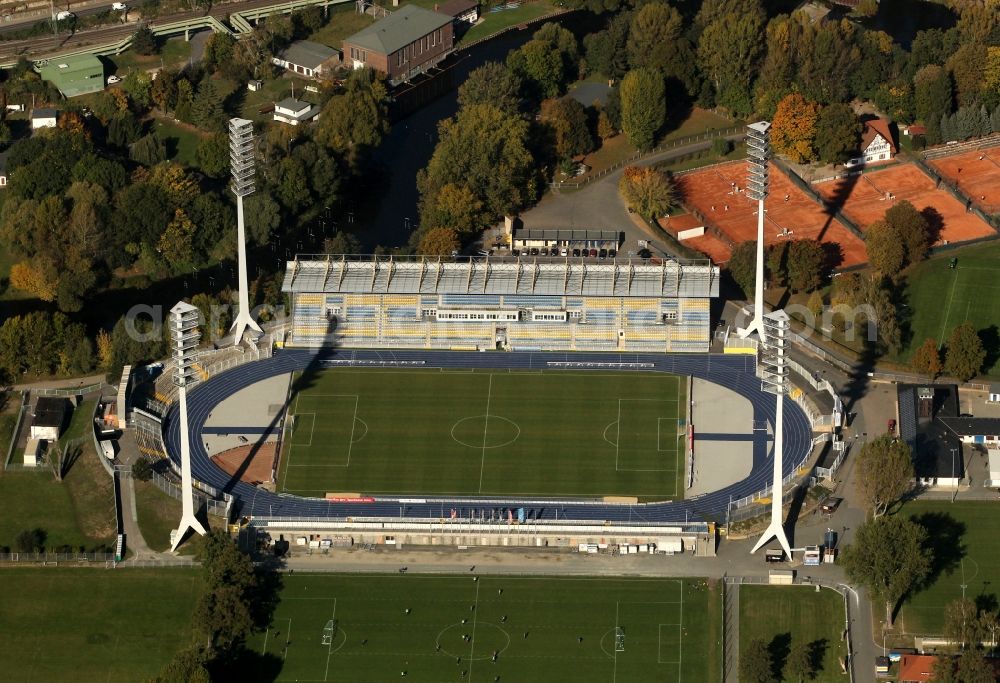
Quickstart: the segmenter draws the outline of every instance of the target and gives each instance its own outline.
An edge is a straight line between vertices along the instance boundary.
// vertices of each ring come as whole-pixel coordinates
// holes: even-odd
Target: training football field
[[[695,579],[491,577],[423,575],[347,575],[298,573],[284,576],[284,587],[270,628],[247,645],[262,655],[267,670],[278,670],[278,681],[326,681],[341,683],[384,683],[393,680],[433,683],[452,681],[463,683],[572,681],[579,683],[719,681],[721,629],[721,592],[717,584]]]
[[[679,498],[683,491],[686,378],[658,373],[538,372],[351,369],[327,369],[295,378],[279,468],[280,489],[300,495],[322,496],[328,493],[379,493],[601,496],[635,496],[651,499]]]

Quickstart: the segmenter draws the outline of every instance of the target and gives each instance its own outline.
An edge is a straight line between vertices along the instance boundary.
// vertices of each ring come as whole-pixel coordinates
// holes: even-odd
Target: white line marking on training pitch
[[[324,681],[328,680],[330,658],[332,654],[332,643],[333,639],[332,636],[328,645],[328,654],[326,662],[326,668],[324,677]],[[334,598],[334,604],[331,619],[335,621],[336,606],[337,602],[337,598]]]
[[[617,651],[618,653],[617,642],[614,647],[613,668],[613,683],[617,682],[616,681],[617,669]],[[619,601],[616,600],[616,606],[615,629],[614,633],[617,639],[618,628],[619,608]]]
[[[944,342],[944,336],[948,320],[950,319],[951,306],[954,295],[955,285],[959,278],[959,274],[957,271],[954,278],[953,278],[947,305],[946,308],[946,314],[942,321],[942,325],[938,341],[940,349]]]
[[[470,646],[469,663],[469,680],[472,681],[472,671],[475,659],[474,658],[474,652],[475,636],[479,609],[478,600],[481,582],[476,582],[476,591],[474,617]]]
[[[484,473],[486,448],[487,444],[488,432],[489,413],[491,400],[492,378],[492,372],[489,377],[488,396],[487,404],[485,413],[484,430],[481,461],[481,468],[479,486],[479,492],[482,492],[483,477]]]
[[[353,440],[357,418],[359,399],[357,395],[354,395],[355,403],[354,412],[352,418],[352,423],[351,434],[349,442],[347,462],[346,461],[345,467],[349,467],[352,449],[353,447]]]

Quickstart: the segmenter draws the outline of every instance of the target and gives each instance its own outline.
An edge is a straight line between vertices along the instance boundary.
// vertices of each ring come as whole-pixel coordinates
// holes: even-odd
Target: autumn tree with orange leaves
[[[783,98],[778,104],[772,123],[770,133],[772,146],[776,153],[789,157],[794,163],[805,163],[817,159],[814,145],[817,129],[816,125],[821,106],[807,100],[799,93],[791,93]]]

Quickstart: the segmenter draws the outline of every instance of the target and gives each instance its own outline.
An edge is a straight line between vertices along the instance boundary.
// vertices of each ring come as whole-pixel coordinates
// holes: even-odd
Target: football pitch
[[[945,344],[953,329],[968,320],[980,332],[992,328],[994,338],[1000,315],[1000,244],[974,246],[942,254],[914,267],[907,277],[907,299],[912,315],[910,323],[912,338],[904,360],[908,360],[926,338],[935,338],[941,346]],[[995,377],[1000,376],[1000,360],[991,367],[984,368],[984,373]],[[949,266],[952,257],[958,259],[957,267],[952,270]]]
[[[478,495],[632,496],[660,500],[683,496],[686,378],[658,373],[542,372],[334,368],[295,378],[284,436],[278,477],[281,491],[314,496],[343,492]]]
[[[721,657],[721,591],[715,583],[689,579],[493,577],[422,575],[295,574],[284,576],[284,589],[270,628],[247,645],[280,668],[278,681],[326,681],[341,683],[384,683],[391,680],[422,682],[573,681],[578,683],[628,681],[719,681]]]

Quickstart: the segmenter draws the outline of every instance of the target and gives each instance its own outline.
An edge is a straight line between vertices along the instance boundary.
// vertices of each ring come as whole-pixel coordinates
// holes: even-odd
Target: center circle
[[[493,415],[480,415],[463,418],[456,422],[451,429],[451,436],[455,441],[464,446],[475,449],[492,448],[498,448],[512,444],[520,435],[520,427],[514,422],[504,417]]]
[[[438,635],[435,644],[439,652],[451,657],[461,657],[464,661],[472,660],[477,661],[491,659],[494,652],[501,653],[509,647],[511,639],[506,630],[496,624],[480,621],[476,625],[473,633],[473,623],[471,619],[465,624],[458,623],[445,627]],[[471,640],[466,640],[467,635]]]

